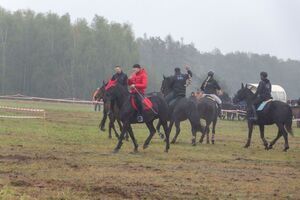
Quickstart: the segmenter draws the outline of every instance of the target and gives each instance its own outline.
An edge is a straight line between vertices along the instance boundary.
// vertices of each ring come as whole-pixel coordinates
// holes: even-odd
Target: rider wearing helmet
[[[169,106],[171,102],[176,102],[173,100],[175,100],[180,97],[185,97],[186,95],[186,85],[188,80],[192,77],[192,73],[189,67],[187,65],[185,68],[187,72],[186,74],[181,73],[181,72],[180,68],[175,68],[175,72],[174,76],[171,77],[172,81],[171,82],[171,88],[172,92],[169,93],[165,98],[166,101]]]
[[[221,115],[221,106],[222,102],[220,98],[217,95],[217,93],[221,91],[221,88],[218,83],[214,78],[214,72],[209,70],[207,78],[205,80],[202,84],[201,87],[202,92],[203,90],[204,95],[208,95],[214,98],[214,99],[217,103],[218,104],[218,108],[219,116]]]
[[[146,70],[142,68],[141,67],[139,64],[134,64],[133,67],[134,72],[130,77],[128,80],[128,84],[130,87],[130,93],[134,96],[138,111],[137,116],[137,121],[139,122],[143,122],[143,118],[142,113],[143,112],[142,97],[144,95],[147,88],[148,82],[148,76]]]
[[[271,90],[272,92],[272,85],[268,78],[267,79],[268,75],[267,72],[261,72],[260,75],[261,81],[260,81],[258,86],[254,97],[255,99],[252,106],[252,112],[254,113],[250,113],[250,119],[253,120],[257,120],[257,118],[256,107],[260,105],[263,102],[272,99]]]

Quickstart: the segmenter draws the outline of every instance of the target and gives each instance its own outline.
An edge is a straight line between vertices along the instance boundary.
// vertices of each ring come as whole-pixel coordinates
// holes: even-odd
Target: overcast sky
[[[93,0],[0,0],[0,6],[13,11],[20,9],[31,9],[38,12],[54,12],[61,15],[67,13],[71,15],[73,21],[79,18],[85,18],[90,22],[96,14],[104,17],[111,21],[131,23],[136,36],[141,36],[145,33],[149,36],[159,36],[163,38],[170,33],[177,41],[182,37],[185,43],[193,42],[201,52],[210,51],[217,47],[224,53],[239,51],[259,53],[267,53],[285,59],[290,58],[300,60],[300,0],[204,0]]]

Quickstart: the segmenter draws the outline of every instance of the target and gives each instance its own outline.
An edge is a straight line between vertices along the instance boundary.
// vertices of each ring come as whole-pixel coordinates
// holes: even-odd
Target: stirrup
[[[142,115],[138,115],[137,117],[137,121],[140,123],[142,123],[144,120]]]

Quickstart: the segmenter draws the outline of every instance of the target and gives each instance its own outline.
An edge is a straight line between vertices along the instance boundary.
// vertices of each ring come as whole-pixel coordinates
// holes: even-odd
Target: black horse
[[[169,108],[168,119],[170,121],[169,128],[170,133],[175,122],[176,132],[176,133],[174,137],[171,142],[172,144],[176,143],[177,138],[180,132],[180,122],[188,119],[191,125],[192,137],[192,145],[196,145],[196,134],[198,130],[202,131],[202,127],[200,123],[200,116],[197,110],[197,104],[193,101],[187,98],[183,97],[182,98],[178,98]],[[162,94],[165,96],[171,92],[171,77],[165,77],[164,75],[163,79],[164,78],[162,82],[161,89]],[[157,131],[159,132],[161,124],[162,123],[158,122],[157,127]]]
[[[213,98],[208,95],[207,96],[197,99],[198,104],[197,108],[200,115],[200,118],[205,120],[206,124],[204,131],[199,141],[201,144],[203,141],[205,136],[206,136],[207,142],[208,145],[210,143],[210,139],[209,135],[210,131],[210,126],[212,122],[212,135],[211,140],[212,144],[215,144],[215,134],[216,126],[218,118],[218,111],[217,104]]]
[[[292,111],[289,105],[285,103],[278,101],[270,101],[264,110],[257,113],[258,118],[256,121],[248,120],[248,139],[245,148],[247,148],[250,146],[253,128],[254,125],[258,125],[260,130],[260,135],[266,150],[271,149],[280,137],[283,136],[285,141],[284,150],[285,151],[289,150],[288,137],[288,131],[292,136]],[[242,88],[239,90],[234,98],[234,103],[237,103],[241,101],[246,101],[248,107],[250,108],[254,99],[254,93],[249,89],[247,85],[242,84]],[[276,124],[278,128],[277,136],[269,145],[264,135],[264,125],[271,125]]]
[[[116,120],[119,127],[119,130],[122,131],[122,125],[119,118],[118,119],[119,111],[119,110],[116,104],[113,109],[114,110],[110,110],[109,106],[111,105],[106,101],[104,101],[103,112],[102,120],[101,121],[99,125],[99,127],[101,131],[105,131],[105,124],[108,116],[109,118],[109,137],[111,140],[112,136],[112,130],[114,131],[116,138],[119,138],[119,136],[118,132],[115,127],[114,123],[115,123]],[[104,100],[105,92],[105,86],[108,84],[103,81],[103,83],[101,87],[98,91],[95,96],[96,99],[100,99]],[[127,141],[128,139],[128,135],[126,132],[126,136],[125,137]]]
[[[134,152],[138,152],[138,145],[132,130],[131,124],[135,124],[139,122],[137,122],[137,114],[135,108],[132,106],[130,97],[131,97],[130,93],[122,86],[115,81],[110,81],[109,85],[110,86],[106,87],[105,100],[110,103],[113,99],[120,110],[119,115],[121,122],[122,120],[123,127],[118,143],[114,150],[115,153],[119,151],[122,145],[122,141],[127,130],[129,135],[133,142],[134,146]],[[167,123],[168,114],[168,109],[167,105],[164,100],[164,99],[159,96],[151,96],[149,98],[153,105],[152,109],[146,110],[143,111],[143,117],[148,129],[149,129],[150,133],[143,146],[144,150],[148,147],[151,140],[156,131],[153,125],[153,121],[158,118],[161,123],[164,129],[165,135],[165,140],[166,144],[165,151],[167,153],[170,147],[169,142],[169,133]]]

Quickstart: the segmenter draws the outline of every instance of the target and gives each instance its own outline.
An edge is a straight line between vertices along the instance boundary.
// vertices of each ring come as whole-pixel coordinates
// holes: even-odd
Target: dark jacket
[[[115,73],[112,78],[112,80],[116,80],[117,79],[119,84],[120,84],[127,87],[127,82],[128,78],[126,74],[123,72],[119,73]]]
[[[217,94],[217,90],[221,90],[221,89],[217,81],[212,77],[207,77],[205,81],[203,82],[201,86],[201,90],[206,94]]]
[[[270,99],[272,99],[271,93],[272,89],[272,86],[269,80],[267,79],[265,79],[260,81],[255,94],[255,98],[257,98],[261,101],[266,101]]]
[[[191,76],[192,78],[192,73],[189,69],[187,72],[187,74],[178,73],[173,76],[172,77],[171,87],[173,91],[175,96],[186,96],[186,87],[187,81]]]

